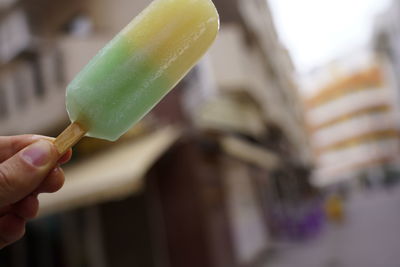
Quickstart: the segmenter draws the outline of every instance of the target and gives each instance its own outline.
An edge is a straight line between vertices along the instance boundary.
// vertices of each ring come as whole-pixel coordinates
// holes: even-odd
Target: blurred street
[[[355,267],[400,266],[400,255],[399,251],[400,245],[400,212],[399,208],[400,200],[400,187],[396,187],[389,190],[376,190],[367,192],[355,193],[346,203],[346,218],[343,225],[330,225],[321,236],[314,240],[305,243],[289,244],[282,245],[266,266],[271,267],[290,267],[294,266],[301,267]]]

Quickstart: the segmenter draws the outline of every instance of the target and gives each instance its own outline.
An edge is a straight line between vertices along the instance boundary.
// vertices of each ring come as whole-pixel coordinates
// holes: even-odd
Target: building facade
[[[399,150],[398,130],[396,126],[397,119],[396,106],[392,100],[393,89],[387,81],[384,74],[384,69],[377,58],[371,53],[356,53],[349,57],[339,60],[324,68],[316,71],[310,78],[313,83],[314,89],[307,89],[315,92],[306,97],[306,116],[316,163],[316,170],[314,176],[315,182],[320,185],[327,185],[358,177],[365,174],[382,172],[384,166],[397,163]]]

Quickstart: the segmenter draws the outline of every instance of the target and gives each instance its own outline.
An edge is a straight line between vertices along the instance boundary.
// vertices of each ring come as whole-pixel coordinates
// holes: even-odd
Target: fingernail
[[[48,141],[41,140],[37,142],[36,142],[25,149],[22,153],[22,159],[26,162],[33,166],[40,167],[45,165],[50,161],[51,145]]]
[[[36,141],[43,140],[47,140],[47,141],[51,142],[55,139],[54,138],[46,136],[40,135],[33,135],[31,138],[31,140]]]

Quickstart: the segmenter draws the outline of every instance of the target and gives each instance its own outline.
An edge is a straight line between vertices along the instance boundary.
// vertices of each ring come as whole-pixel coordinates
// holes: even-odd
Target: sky
[[[390,0],[268,0],[271,6],[274,18],[280,38],[283,43],[289,50],[299,73],[306,73],[314,68],[322,65],[344,54],[346,54],[359,47],[365,47],[368,43],[372,29],[374,17],[382,12],[389,7]]]

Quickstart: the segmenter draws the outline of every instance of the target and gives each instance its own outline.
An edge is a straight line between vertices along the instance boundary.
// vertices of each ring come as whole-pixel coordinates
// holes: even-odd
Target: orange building
[[[364,60],[355,64],[343,66],[335,64],[335,69],[330,68],[328,72],[323,72],[323,81],[319,80],[319,85],[315,89],[315,93],[306,97],[305,102],[307,122],[316,164],[316,170],[314,174],[314,181],[320,185],[326,185],[372,172],[376,173],[376,169],[381,170],[383,166],[397,162],[399,151],[399,133],[396,126],[395,103],[392,99],[392,92],[385,82],[381,68],[374,60]],[[317,75],[312,77],[317,81]]]

